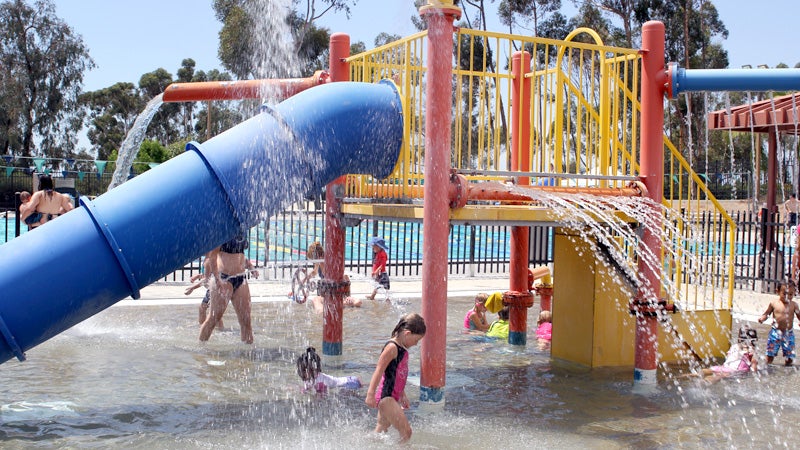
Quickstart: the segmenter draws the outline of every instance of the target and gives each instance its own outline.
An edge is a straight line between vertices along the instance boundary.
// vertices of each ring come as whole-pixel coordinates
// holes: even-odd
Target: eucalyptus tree
[[[56,16],[52,0],[8,0],[0,3],[0,84],[0,111],[0,146],[6,153],[29,156],[35,153],[52,157],[59,157],[74,149],[80,124],[80,110],[77,106],[77,99],[82,85],[84,72],[95,66],[81,37],[61,19]]]
[[[637,2],[634,9],[637,22],[642,24],[649,20],[659,20],[665,24],[666,41],[665,56],[667,62],[678,62],[682,68],[720,69],[728,66],[727,51],[717,42],[728,37],[728,31],[721,19],[713,3],[708,0],[642,0]],[[708,97],[698,93],[686,93],[678,98],[676,102],[670,102],[669,107],[676,120],[670,121],[675,130],[666,130],[678,137],[678,144],[695,170],[699,172],[705,172],[705,152],[720,153],[720,149],[711,149],[697,144],[706,133],[705,113],[709,108],[704,100]]]
[[[151,139],[154,139],[165,145],[182,137],[180,119],[181,105],[177,103],[165,103],[159,106],[148,127],[147,134]],[[174,81],[171,73],[162,68],[141,75],[139,82],[139,90],[145,102],[147,102],[163,93],[170,84]]]
[[[80,97],[80,101],[86,112],[87,137],[99,160],[108,160],[110,156],[122,143],[140,111],[144,108],[146,101],[140,96],[139,91],[133,83],[125,82],[119,82],[109,87],[84,93]]]

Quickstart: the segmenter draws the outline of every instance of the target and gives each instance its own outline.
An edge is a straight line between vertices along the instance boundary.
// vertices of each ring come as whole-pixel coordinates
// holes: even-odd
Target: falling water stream
[[[162,94],[158,94],[149,101],[145,108],[137,117],[132,127],[129,131],[120,147],[112,180],[108,187],[108,191],[120,185],[126,181],[128,177],[133,163],[144,139],[147,128],[162,103]]]

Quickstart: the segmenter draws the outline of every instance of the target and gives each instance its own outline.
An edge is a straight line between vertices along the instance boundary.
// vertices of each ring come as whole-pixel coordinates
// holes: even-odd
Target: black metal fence
[[[766,208],[756,213],[749,211],[736,212],[731,215],[737,224],[736,238],[735,281],[736,287],[741,289],[756,290],[763,292],[773,292],[778,282],[792,277],[792,261],[796,248],[797,238],[796,225],[791,225],[777,213],[768,214]]]
[[[789,277],[796,243],[796,227],[788,225],[777,213],[769,214],[764,210],[757,213],[745,211],[732,212],[732,216],[737,226],[735,238],[735,288],[772,293],[777,282]],[[256,266],[264,269],[268,278],[289,279],[297,268],[310,265],[305,251],[313,241],[324,242],[324,209],[318,204],[307,202],[282,212],[250,229],[250,256]],[[421,276],[424,240],[421,223],[378,220],[364,220],[357,225],[346,228],[345,267],[348,272],[367,277],[371,271],[372,253],[367,243],[371,236],[382,236],[390,247],[389,276],[410,277]],[[450,229],[448,268],[451,275],[473,276],[508,273],[510,227],[500,226],[453,225]],[[536,265],[551,263],[553,258],[553,227],[535,226],[530,228],[529,264]],[[0,244],[15,238],[16,216],[12,210],[0,211]],[[163,278],[163,281],[185,282],[202,267],[200,258]],[[693,223],[703,236],[709,235],[710,227],[719,225],[725,222],[708,212],[697,216]],[[716,236],[729,236],[728,230],[717,230]],[[724,247],[727,253],[729,242],[713,243]],[[27,231],[23,223],[21,232]]]
[[[92,197],[105,193],[111,181],[113,173],[107,172],[100,174],[96,172],[79,173],[74,171],[63,172],[53,175],[57,188],[62,180],[69,180],[69,184],[74,186],[74,188],[80,195]],[[32,188],[33,182],[32,178],[33,174],[30,170],[24,170],[16,167],[10,174],[6,171],[7,167],[0,166],[0,212],[14,208],[14,192],[27,191],[32,192]]]
[[[250,246],[248,255],[257,267],[264,268],[266,276],[272,279],[290,279],[297,268],[311,265],[306,256],[306,248],[315,241],[324,242],[324,206],[308,202],[282,212],[259,224],[249,231]],[[372,261],[372,249],[366,244],[371,236],[382,236],[391,250],[387,268],[390,276],[407,277],[420,277],[423,257],[423,236],[421,223],[378,220],[364,220],[355,226],[347,227],[345,233],[345,269],[352,274],[370,276]],[[507,274],[509,270],[509,253],[510,227],[501,226],[453,225],[450,229],[448,268],[451,275],[475,276],[493,274]],[[530,265],[546,264],[552,262],[553,227],[530,227]],[[14,209],[0,213],[0,245],[14,238],[16,223]],[[202,260],[198,259],[163,278],[163,281],[185,282],[202,268]],[[27,232],[23,223],[20,228],[22,233]]]

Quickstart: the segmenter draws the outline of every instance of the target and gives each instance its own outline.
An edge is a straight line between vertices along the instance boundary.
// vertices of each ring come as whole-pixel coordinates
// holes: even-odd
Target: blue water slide
[[[202,144],[190,143],[186,152],[91,201],[82,198],[80,207],[0,247],[0,362],[25,358],[24,352],[127,297],[138,298],[140,289],[177,269],[283,208],[310,190],[317,190],[346,173],[365,173],[381,178],[390,174],[398,158],[403,136],[401,98],[392,82],[372,83],[330,83],[302,92]]]

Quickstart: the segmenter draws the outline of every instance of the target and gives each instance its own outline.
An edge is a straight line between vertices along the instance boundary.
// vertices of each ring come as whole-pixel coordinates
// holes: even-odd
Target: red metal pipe
[[[319,71],[309,78],[285,79],[270,79],[202,82],[176,83],[170,84],[165,90],[162,98],[163,102],[186,102],[216,100],[261,99],[268,94],[279,94],[280,99],[287,98],[302,91],[327,82],[329,77],[328,72]]]
[[[665,37],[664,24],[657,21],[649,21],[642,26],[642,60],[640,154],[640,175],[655,205],[660,205],[663,192],[663,162],[664,158],[663,137],[663,102],[667,77],[665,69]],[[659,300],[661,288],[660,274],[654,266],[640,258],[639,269],[641,279],[640,288],[633,309],[636,313],[634,382],[645,384],[655,384],[657,364],[657,321],[654,312]],[[654,228],[645,227],[640,245],[655,255],[661,255],[661,243],[659,235],[662,217],[661,213],[656,207],[652,207]]]
[[[345,189],[345,179],[343,175],[326,186],[325,247],[325,277],[341,285],[346,285],[348,289],[330,289],[325,292],[323,322],[323,351],[324,355],[338,356],[342,354],[343,328],[343,297],[349,293],[349,281],[344,281],[344,266],[345,236],[344,227],[340,224],[341,210],[341,202]],[[329,50],[330,82],[349,81],[350,77],[349,65],[346,60],[350,52],[350,36],[343,33],[335,33],[330,37]]]
[[[544,191],[553,193],[574,194],[584,194],[610,196],[639,197],[647,194],[639,186],[635,185],[624,188],[567,187],[557,186],[530,186],[526,187],[512,186],[503,183],[487,181],[485,182],[469,184],[467,188],[467,200],[472,201],[497,201],[513,203],[518,202],[536,202],[535,191]]]
[[[449,224],[448,190],[450,185],[450,149],[452,114],[451,107],[452,89],[453,21],[460,16],[460,8],[441,4],[430,4],[420,8],[420,13],[428,23],[426,91],[425,138],[425,183],[424,187],[423,250],[425,255],[422,268],[422,313],[427,325],[427,334],[421,342],[420,357],[421,368],[420,387],[420,403],[443,405],[446,368],[448,246]]]
[[[530,53],[522,51],[513,53],[512,58],[512,72],[513,76],[511,101],[512,107],[512,147],[511,170],[525,172],[530,171],[530,78],[524,77],[530,70]],[[510,291],[522,293],[527,292],[529,252],[529,226],[512,226],[510,240],[509,283]],[[527,327],[527,308],[517,306],[513,306],[509,319],[509,333],[508,342],[513,345],[526,345]],[[530,178],[522,176],[517,178],[517,186],[530,186]]]

